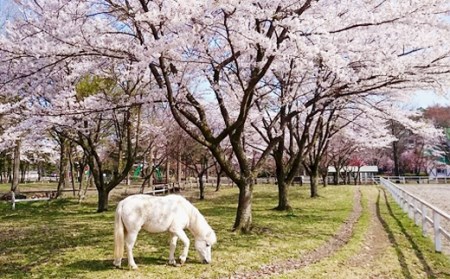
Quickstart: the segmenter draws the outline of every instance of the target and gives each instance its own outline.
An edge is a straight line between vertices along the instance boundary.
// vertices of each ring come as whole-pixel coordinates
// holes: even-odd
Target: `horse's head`
[[[212,254],[211,252],[211,248],[217,241],[216,236],[213,230],[211,230],[204,236],[195,240],[195,247],[199,254],[202,260],[202,262],[207,264],[211,263]]]

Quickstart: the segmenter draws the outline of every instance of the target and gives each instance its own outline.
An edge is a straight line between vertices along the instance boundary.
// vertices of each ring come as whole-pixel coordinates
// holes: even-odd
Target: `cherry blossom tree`
[[[25,16],[7,27],[9,31],[0,41],[0,91],[22,97],[24,102],[50,102],[53,108],[76,110],[82,115],[89,111],[104,115],[106,107],[121,111],[121,119],[132,120],[127,113],[128,108],[138,109],[144,101],[159,99],[167,102],[176,121],[191,137],[209,149],[225,173],[235,182],[239,189],[238,206],[234,226],[234,230],[249,231],[252,226],[251,204],[254,178],[269,155],[283,139],[281,132],[289,125],[288,121],[276,126],[278,130],[269,141],[258,146],[257,152],[246,143],[257,141],[249,134],[251,116],[258,113],[257,103],[268,104],[265,99],[275,92],[276,81],[293,76],[307,98],[300,102],[289,89],[273,106],[278,110],[290,102],[299,101],[299,108],[309,108],[313,102],[321,112],[338,98],[345,102],[354,97],[372,96],[383,99],[386,92],[398,96],[418,88],[444,87],[448,82],[449,64],[449,30],[444,15],[449,9],[449,3],[437,0],[415,1],[310,1],[268,1],[244,2],[235,0],[201,1],[117,1],[19,0]],[[78,106],[73,87],[87,74],[102,77],[112,69],[118,85],[137,84],[145,96],[125,94],[107,105],[97,97],[87,98],[91,103]],[[95,127],[78,125],[83,137],[88,130]],[[326,117],[313,122],[326,126]],[[76,124],[61,116],[58,121]],[[227,156],[227,144],[231,146],[232,156]],[[317,142],[310,141],[311,145],[319,146]],[[326,136],[321,142],[326,145]]]

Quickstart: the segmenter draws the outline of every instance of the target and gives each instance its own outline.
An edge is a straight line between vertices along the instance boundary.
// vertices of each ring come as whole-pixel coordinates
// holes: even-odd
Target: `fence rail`
[[[450,215],[447,213],[435,207],[427,202],[400,188],[395,184],[389,180],[384,178],[380,178],[380,182],[391,194],[397,203],[410,218],[414,220],[415,224],[422,227],[422,234],[426,235],[428,231],[427,224],[431,226],[434,236],[435,251],[442,252],[443,244],[443,237],[447,240],[447,244],[450,243],[450,233],[443,226],[444,222],[450,223]]]
[[[398,184],[446,184],[450,181],[450,177],[442,176],[444,177],[438,177],[418,176],[383,176],[383,178]]]

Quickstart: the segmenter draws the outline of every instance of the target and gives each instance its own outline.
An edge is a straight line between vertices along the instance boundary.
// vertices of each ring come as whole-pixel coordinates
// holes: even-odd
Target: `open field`
[[[294,210],[290,212],[278,212],[271,210],[276,204],[276,188],[272,186],[255,186],[253,211],[255,227],[253,233],[242,235],[230,231],[235,215],[237,196],[237,188],[224,188],[218,194],[208,187],[205,201],[196,200],[196,192],[184,192],[205,216],[217,233],[218,243],[213,249],[213,264],[201,265],[192,245],[187,263],[181,267],[168,267],[168,236],[164,234],[151,235],[141,231],[134,252],[139,269],[135,271],[128,270],[125,259],[123,269],[114,269],[112,263],[114,207],[123,196],[123,190],[116,191],[110,200],[111,210],[100,214],[96,213],[95,196],[91,196],[80,205],[70,198],[47,202],[19,203],[15,211],[11,211],[10,204],[0,202],[0,274],[6,278],[230,278],[238,276],[242,278],[261,277],[261,266],[273,265],[274,272],[265,273],[273,277],[294,278],[409,278],[450,278],[450,259],[444,255],[434,253],[431,241],[421,236],[420,231],[379,188],[368,186],[359,187],[347,186],[320,188],[321,198],[309,199],[307,187],[295,187],[291,189],[291,202]],[[351,238],[324,257],[299,268],[289,268],[290,261],[311,257],[315,250],[321,250],[346,223],[354,208],[354,196],[360,190],[362,195],[362,213],[351,231]],[[284,273],[280,266],[290,271]]]

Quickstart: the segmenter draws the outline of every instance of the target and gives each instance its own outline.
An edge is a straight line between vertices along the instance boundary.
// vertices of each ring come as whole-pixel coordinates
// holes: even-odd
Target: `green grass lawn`
[[[114,207],[119,199],[111,198],[111,211],[103,213],[96,213],[95,196],[79,206],[75,200],[67,199],[48,202],[18,203],[16,211],[11,211],[10,204],[0,203],[0,274],[4,274],[8,278],[137,278],[142,277],[180,278],[214,278],[229,275],[236,271],[248,270],[273,261],[295,257],[324,243],[339,227],[352,210],[353,187],[328,188],[321,191],[322,197],[315,199],[308,198],[308,188],[294,187],[291,192],[291,200],[294,210],[288,213],[270,210],[276,205],[276,186],[256,186],[253,205],[254,233],[243,235],[231,232],[236,210],[237,188],[224,188],[218,193],[208,190],[205,201],[192,200],[216,231],[219,243],[213,247],[213,263],[209,265],[200,264],[198,257],[191,244],[188,262],[182,267],[167,266],[168,257],[169,239],[167,234],[148,234],[142,230],[133,253],[140,270],[134,271],[128,270],[124,259],[124,269],[114,269],[112,264]],[[182,246],[180,241],[178,248]]]

